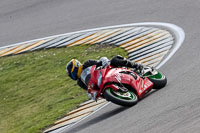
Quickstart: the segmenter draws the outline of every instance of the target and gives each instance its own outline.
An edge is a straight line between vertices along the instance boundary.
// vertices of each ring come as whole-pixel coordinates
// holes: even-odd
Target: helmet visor
[[[70,72],[68,73],[70,77],[74,80],[77,80],[78,79],[77,75],[78,69],[76,66],[73,71],[74,72]]]

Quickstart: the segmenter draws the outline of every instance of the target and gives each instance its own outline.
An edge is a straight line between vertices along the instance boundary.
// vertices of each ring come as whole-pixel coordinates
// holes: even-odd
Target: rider
[[[142,65],[131,61],[119,55],[116,55],[118,56],[114,56],[110,61],[107,57],[103,57],[99,60],[90,60],[86,61],[83,65],[78,61],[79,60],[73,59],[67,63],[66,67],[66,71],[70,78],[74,80],[77,80],[77,84],[82,88],[86,90],[89,88],[87,88],[88,82],[86,81],[89,81],[90,77],[91,76],[84,76],[85,74],[89,75],[90,70],[86,70],[91,68],[90,66],[94,65],[101,66],[106,67],[104,66],[110,65],[116,67],[126,67],[135,68],[140,70],[144,67]]]

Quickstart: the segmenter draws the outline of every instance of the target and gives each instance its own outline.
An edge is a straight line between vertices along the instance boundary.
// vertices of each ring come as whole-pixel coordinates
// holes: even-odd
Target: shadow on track
[[[95,124],[99,124],[97,123],[112,117],[113,116],[117,115],[117,114],[122,112],[130,108],[128,107],[119,106],[119,107],[109,112],[107,112],[103,114],[100,114],[102,115],[96,117],[96,118],[90,120],[80,125],[72,127],[64,132],[62,133],[67,133],[71,132],[69,133],[73,132],[74,133],[82,130],[91,126]],[[150,95],[158,91],[159,90],[155,90],[153,89],[152,91],[142,98],[144,99]]]
[[[66,133],[71,132],[69,133],[73,132],[74,133],[80,131],[93,125],[98,123],[99,122],[100,122],[109,118],[115,115],[117,115],[117,114],[126,110],[130,108],[127,107],[119,107],[109,112],[107,112],[103,114],[102,114],[99,116],[91,120],[90,120],[87,122],[75,127],[71,127],[73,128],[66,131],[64,132]]]

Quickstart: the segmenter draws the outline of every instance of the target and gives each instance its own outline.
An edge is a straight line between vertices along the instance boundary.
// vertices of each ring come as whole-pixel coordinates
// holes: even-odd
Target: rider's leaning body
[[[140,64],[138,64],[127,59],[119,55],[116,56],[115,56],[110,60],[109,61],[107,57],[103,57],[99,60],[89,60],[85,62],[84,62],[83,66],[78,60],[74,59],[71,59],[73,60],[69,61],[66,67],[66,71],[71,79],[76,80],[77,80],[77,84],[82,88],[86,90],[88,89],[87,84],[88,86],[88,82],[86,81],[89,81],[90,77],[86,75],[91,75],[87,73],[91,71],[87,70],[90,69],[92,65],[103,66],[112,65],[110,66],[119,67],[127,67],[141,69],[144,67]]]

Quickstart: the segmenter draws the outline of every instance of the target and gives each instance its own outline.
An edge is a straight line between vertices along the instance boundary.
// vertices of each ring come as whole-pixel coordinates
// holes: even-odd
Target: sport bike
[[[104,98],[108,101],[110,101],[116,104],[124,106],[132,106],[134,105],[153,89],[160,89],[164,87],[167,83],[167,79],[165,75],[162,73],[153,68],[146,66],[141,70],[127,68],[125,67],[120,67],[106,66],[105,68],[101,67],[96,67],[96,65],[93,65],[88,69],[90,74],[89,78],[87,78],[88,88],[88,93],[97,100],[100,97]]]

